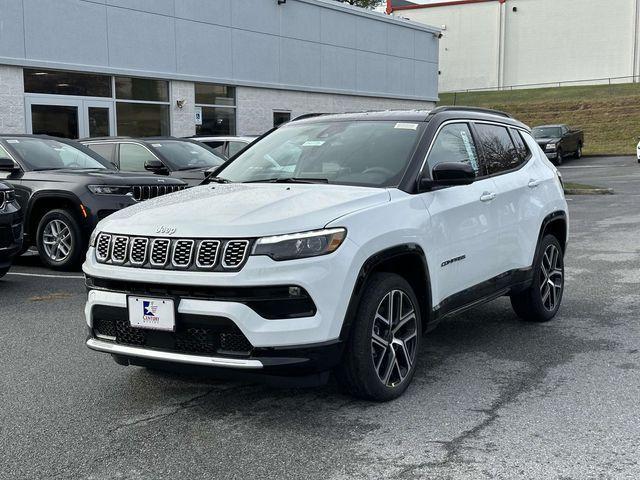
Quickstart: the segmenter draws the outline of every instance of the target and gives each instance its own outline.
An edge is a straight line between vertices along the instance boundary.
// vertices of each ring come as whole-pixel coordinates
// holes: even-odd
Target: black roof
[[[394,110],[361,112],[334,114],[310,114],[304,115],[293,120],[289,123],[311,123],[331,121],[358,121],[369,120],[376,121],[427,122],[436,115],[443,115],[450,119],[459,119],[495,121],[521,128],[528,129],[528,127],[504,112],[476,107],[452,106],[435,107],[433,110]]]

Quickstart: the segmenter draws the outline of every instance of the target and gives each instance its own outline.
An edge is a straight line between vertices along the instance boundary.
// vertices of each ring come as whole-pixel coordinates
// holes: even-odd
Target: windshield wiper
[[[328,184],[329,180],[325,178],[319,178],[297,177],[286,177],[284,178],[272,178],[256,180],[247,181],[242,183],[299,183],[308,184],[323,183]]]
[[[213,177],[207,177],[205,180],[206,183],[210,182],[219,183],[223,184],[232,183],[230,180],[223,178],[215,176],[211,176]]]

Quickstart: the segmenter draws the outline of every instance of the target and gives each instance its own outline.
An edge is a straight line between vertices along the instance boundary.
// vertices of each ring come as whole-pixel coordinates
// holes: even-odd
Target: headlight
[[[132,188],[129,186],[122,186],[100,185],[89,185],[88,188],[93,194],[100,195],[126,195],[132,191]]]
[[[551,150],[556,150],[557,146],[557,144],[553,143],[549,143],[546,145],[546,149]]]
[[[96,241],[98,236],[100,232],[99,233],[98,229],[94,229],[90,236],[89,241],[89,246],[91,247],[95,247]]]
[[[253,251],[253,255],[266,255],[277,261],[287,260],[311,257],[323,255],[334,252],[343,242],[346,236],[346,229],[342,228],[329,229],[305,232],[301,233],[259,238],[256,243]]]

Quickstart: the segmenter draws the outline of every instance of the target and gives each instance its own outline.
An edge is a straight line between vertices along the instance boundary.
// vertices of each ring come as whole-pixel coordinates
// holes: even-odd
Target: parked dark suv
[[[22,212],[19,205],[16,200],[15,190],[6,183],[0,182],[0,278],[6,275],[10,267],[12,259],[21,249],[23,232],[23,219]],[[0,158],[0,170],[3,165],[7,165],[7,161]]]
[[[118,172],[114,166],[89,149],[74,141],[45,136],[29,135],[0,135],[0,178],[13,186],[25,217],[23,252],[31,245],[36,245],[42,261],[51,268],[68,269],[78,265],[84,255],[90,234],[99,220],[118,210],[144,200],[186,188],[185,183],[177,179],[163,178],[148,174]]]
[[[202,143],[189,139],[166,137],[157,137],[140,139],[124,137],[106,137],[106,138],[80,140],[83,144],[115,165],[119,170],[127,172],[150,172],[160,175],[175,177],[184,181],[190,186],[198,185],[204,180],[207,170],[220,166],[228,159]]]

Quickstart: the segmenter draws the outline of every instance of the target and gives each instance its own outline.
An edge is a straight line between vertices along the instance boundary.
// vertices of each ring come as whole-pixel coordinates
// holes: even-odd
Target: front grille
[[[243,263],[248,249],[249,242],[246,240],[240,240],[236,241],[231,241],[226,244],[222,263],[225,268],[235,268]]]
[[[127,254],[129,239],[129,237],[125,236],[114,236],[111,253],[111,259],[113,263],[118,264],[122,264],[126,262],[127,258]]]
[[[133,198],[138,201],[142,201],[178,191],[184,190],[187,187],[183,185],[141,185],[139,186],[133,186]]]
[[[141,268],[195,270],[222,271],[237,271],[245,264],[250,251],[251,241],[243,239],[220,240],[216,239],[181,239],[134,237],[101,233],[98,237],[96,244],[96,258],[99,263],[113,264]]]
[[[199,268],[209,269],[214,267],[217,260],[220,243],[220,241],[216,240],[206,240],[200,242],[197,253],[196,264]]]
[[[0,191],[0,209],[3,209],[5,205],[6,202],[7,204],[7,196],[4,190],[2,191]]]
[[[151,244],[151,265],[156,266],[164,266],[167,264],[170,250],[170,246],[171,242],[167,239],[154,239]]]
[[[254,348],[249,341],[230,319],[221,317],[210,317],[195,315],[179,315],[176,319],[176,332],[169,332],[136,328],[129,325],[127,309],[101,305],[97,305],[92,310],[94,334],[100,338],[109,337],[119,344],[143,347],[156,348],[166,351],[172,351],[200,355],[249,356]]]
[[[178,240],[174,242],[173,249],[172,263],[174,267],[181,268],[187,268],[190,266],[193,252],[194,244],[194,240]]]
[[[96,257],[98,261],[102,262],[107,260],[110,256],[111,235],[109,234],[101,233],[98,238],[96,245]]]
[[[146,262],[147,258],[147,253],[149,241],[147,238],[133,238],[131,241],[131,248],[129,260],[132,265],[137,266],[141,266]]]

